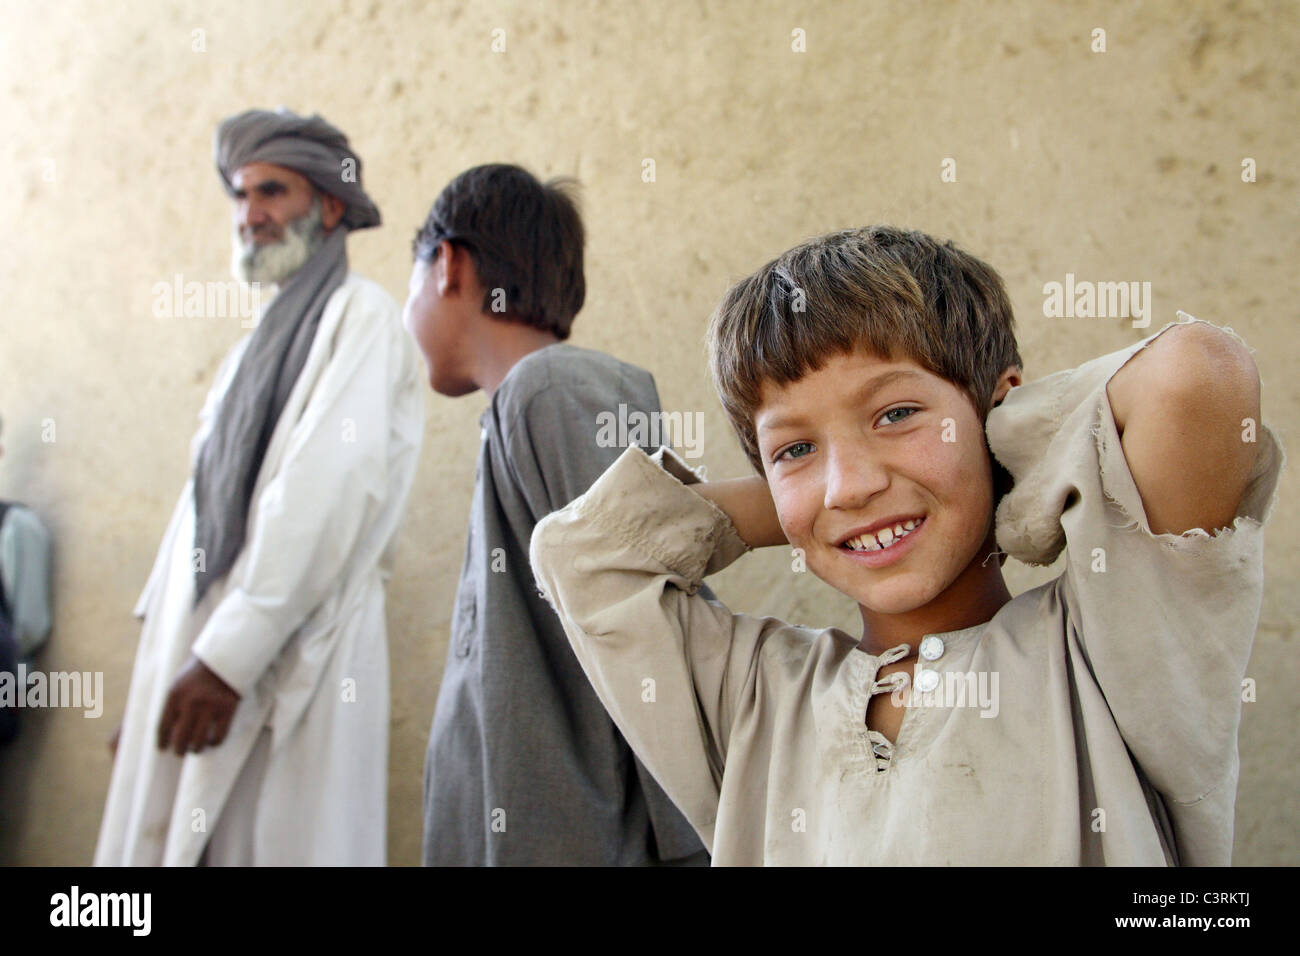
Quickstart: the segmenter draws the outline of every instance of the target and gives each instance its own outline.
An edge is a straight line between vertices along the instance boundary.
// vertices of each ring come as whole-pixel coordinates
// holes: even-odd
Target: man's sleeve
[[[1123,451],[1105,385],[1155,334],[1142,342],[1011,391],[1002,405],[988,415],[987,430],[991,449],[1016,480],[997,510],[997,540],[1012,556],[1030,563],[1051,563],[1063,549],[1067,558],[1061,584],[1074,635],[1132,754],[1158,790],[1179,804],[1197,802],[1234,774],[1243,677],[1257,626],[1262,590],[1263,527],[1271,511],[1284,454],[1271,429],[1259,422],[1257,431],[1245,426],[1242,439],[1259,441],[1257,462],[1231,528],[1153,535]]]
[[[254,502],[255,520],[227,589],[194,645],[193,653],[242,695],[250,691],[292,635],[340,583],[364,528],[373,524],[373,515],[385,506],[394,380],[402,368],[396,317],[388,304],[354,295],[340,324],[331,356],[293,432],[281,467]]]

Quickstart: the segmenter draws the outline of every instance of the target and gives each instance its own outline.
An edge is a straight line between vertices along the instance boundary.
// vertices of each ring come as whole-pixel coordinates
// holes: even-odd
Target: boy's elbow
[[[1221,414],[1228,411],[1258,418],[1260,383],[1259,373],[1250,351],[1232,335],[1206,323],[1196,322],[1170,330],[1171,339],[1166,361],[1157,366],[1156,381],[1152,384],[1155,390],[1177,400],[1182,406],[1212,414]]]

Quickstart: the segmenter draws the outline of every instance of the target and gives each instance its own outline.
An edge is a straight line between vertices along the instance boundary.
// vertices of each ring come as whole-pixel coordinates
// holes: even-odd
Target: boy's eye
[[[813,446],[808,442],[797,442],[787,447],[775,457],[774,461],[779,461],[785,457],[794,458],[802,457],[809,452],[798,453],[798,449],[807,449],[811,450]]]
[[[889,410],[881,415],[881,420],[889,419],[888,424],[896,424],[919,410],[918,408],[904,407]],[[890,419],[890,416],[897,416],[898,414],[902,417]]]

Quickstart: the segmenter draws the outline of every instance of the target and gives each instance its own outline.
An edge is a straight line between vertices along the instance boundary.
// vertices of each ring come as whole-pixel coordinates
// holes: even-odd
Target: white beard
[[[287,224],[283,238],[276,242],[259,245],[252,243],[245,244],[240,237],[238,225],[233,226],[231,272],[237,280],[248,283],[278,284],[288,279],[302,267],[323,244],[325,236],[321,199],[316,196],[308,212]]]

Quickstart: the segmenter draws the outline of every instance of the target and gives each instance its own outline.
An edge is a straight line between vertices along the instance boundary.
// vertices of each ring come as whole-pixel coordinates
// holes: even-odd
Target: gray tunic
[[[591,687],[551,606],[540,596],[528,560],[528,544],[537,521],[583,493],[624,450],[618,446],[600,447],[599,413],[647,414],[660,411],[656,386],[648,372],[595,351],[557,343],[526,356],[510,370],[482,417],[483,435],[471,511],[466,553],[455,605],[445,671],[433,721],[425,764],[423,861],[427,865],[639,865],[699,855],[694,862],[707,863],[700,838],[631,751]]]

